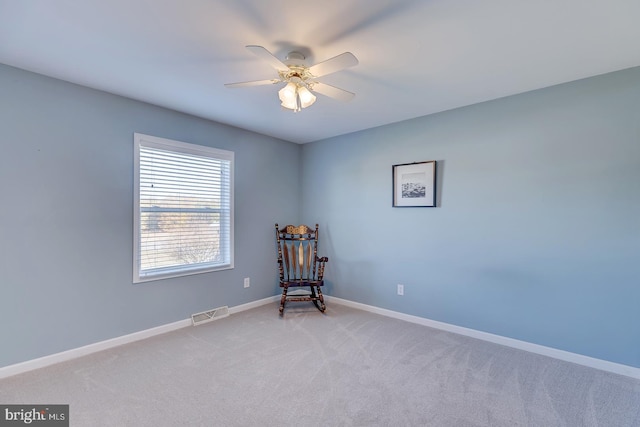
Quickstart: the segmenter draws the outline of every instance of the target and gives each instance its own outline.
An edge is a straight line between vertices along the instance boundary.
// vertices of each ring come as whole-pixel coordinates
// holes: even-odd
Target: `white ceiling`
[[[640,65],[640,0],[325,0],[0,0],[0,59],[2,63],[298,143],[309,142],[604,73]],[[344,103],[318,95],[317,103],[297,114],[280,108],[276,87],[272,85],[229,89],[223,83],[276,78],[276,70],[244,48],[249,44],[262,45],[283,60],[291,49],[307,52],[309,65],[350,50],[360,61],[359,65],[320,80],[356,93],[352,102]]]

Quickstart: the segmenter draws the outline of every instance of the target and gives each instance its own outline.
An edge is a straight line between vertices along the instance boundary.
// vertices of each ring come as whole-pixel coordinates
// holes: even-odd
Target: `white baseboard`
[[[526,351],[585,366],[633,378],[640,379],[640,368],[607,361],[553,348],[514,339],[489,333],[432,320],[376,307],[339,298],[325,295],[327,302],[339,304],[385,316],[442,330]]]
[[[269,297],[259,300],[251,302],[237,306],[232,307],[229,309],[229,313],[232,314],[251,309],[274,302],[279,301],[281,295],[274,295],[276,296]]]
[[[585,366],[633,378],[640,379],[640,368],[607,361],[523,341],[419,317],[326,295],[327,302],[339,304],[385,316],[418,324],[526,351]],[[0,379],[63,362],[104,350],[137,341],[193,325],[190,318],[85,346],[0,368]],[[233,314],[278,301],[281,295],[277,295],[230,308],[228,313]]]
[[[0,367],[0,379],[52,365],[94,353],[122,345],[190,326],[192,325],[192,320],[190,318],[122,336],[54,354],[3,367]],[[230,314],[236,313],[271,303],[279,299],[279,295],[228,308]]]

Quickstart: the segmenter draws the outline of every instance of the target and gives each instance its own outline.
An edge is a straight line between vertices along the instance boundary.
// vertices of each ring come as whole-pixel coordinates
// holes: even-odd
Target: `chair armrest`
[[[316,255],[316,263],[318,264],[317,279],[321,281],[323,280],[325,265],[326,262],[328,262],[328,257],[317,257]]]

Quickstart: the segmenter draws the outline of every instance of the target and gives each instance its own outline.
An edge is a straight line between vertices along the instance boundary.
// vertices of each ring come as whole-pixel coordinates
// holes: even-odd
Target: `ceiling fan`
[[[317,78],[357,65],[359,60],[351,53],[346,52],[312,66],[308,66],[304,64],[305,57],[302,53],[295,51],[290,52],[285,59],[286,62],[282,62],[264,47],[255,45],[249,45],[245,47],[256,55],[270,64],[278,72],[278,78],[225,84],[229,88],[285,83],[287,84],[278,92],[282,107],[292,110],[296,112],[313,104],[316,99],[314,92],[345,102],[351,100],[355,94],[331,85],[317,81]]]

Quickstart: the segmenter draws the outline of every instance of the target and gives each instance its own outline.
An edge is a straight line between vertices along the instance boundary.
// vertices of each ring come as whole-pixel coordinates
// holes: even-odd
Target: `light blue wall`
[[[300,146],[138,102],[0,65],[0,272],[0,367],[188,318],[193,313],[224,305],[233,306],[271,296],[278,293],[273,226],[276,221],[297,223],[299,216],[299,170],[276,167],[279,163],[298,164],[301,156]],[[133,136],[136,132],[235,151],[235,269],[132,285],[133,161]],[[251,288],[243,289],[243,277],[251,277]],[[286,181],[288,192],[280,191]]]
[[[303,146],[303,219],[308,222],[319,222],[324,234],[321,254],[329,256],[327,293],[342,298],[632,366],[640,366],[640,68],[610,74],[313,143]],[[392,164],[438,160],[438,208],[392,208]],[[397,283],[405,284],[405,296],[396,296]]]
[[[640,240],[640,69],[628,70],[301,146],[0,65],[0,269],[0,367],[187,318],[193,312],[223,305],[234,306],[278,293],[273,256],[273,222],[321,223],[321,255],[329,255],[327,294],[624,364],[640,367],[640,292],[638,259]],[[235,151],[236,155],[235,270],[132,285],[133,131]],[[422,160],[439,160],[438,208],[391,208],[391,165]],[[272,167],[276,162],[294,164],[302,159],[302,170]],[[285,195],[280,183],[295,183],[303,181]],[[405,285],[405,297],[394,295],[397,282]],[[242,277],[252,277],[251,289],[242,288]]]

